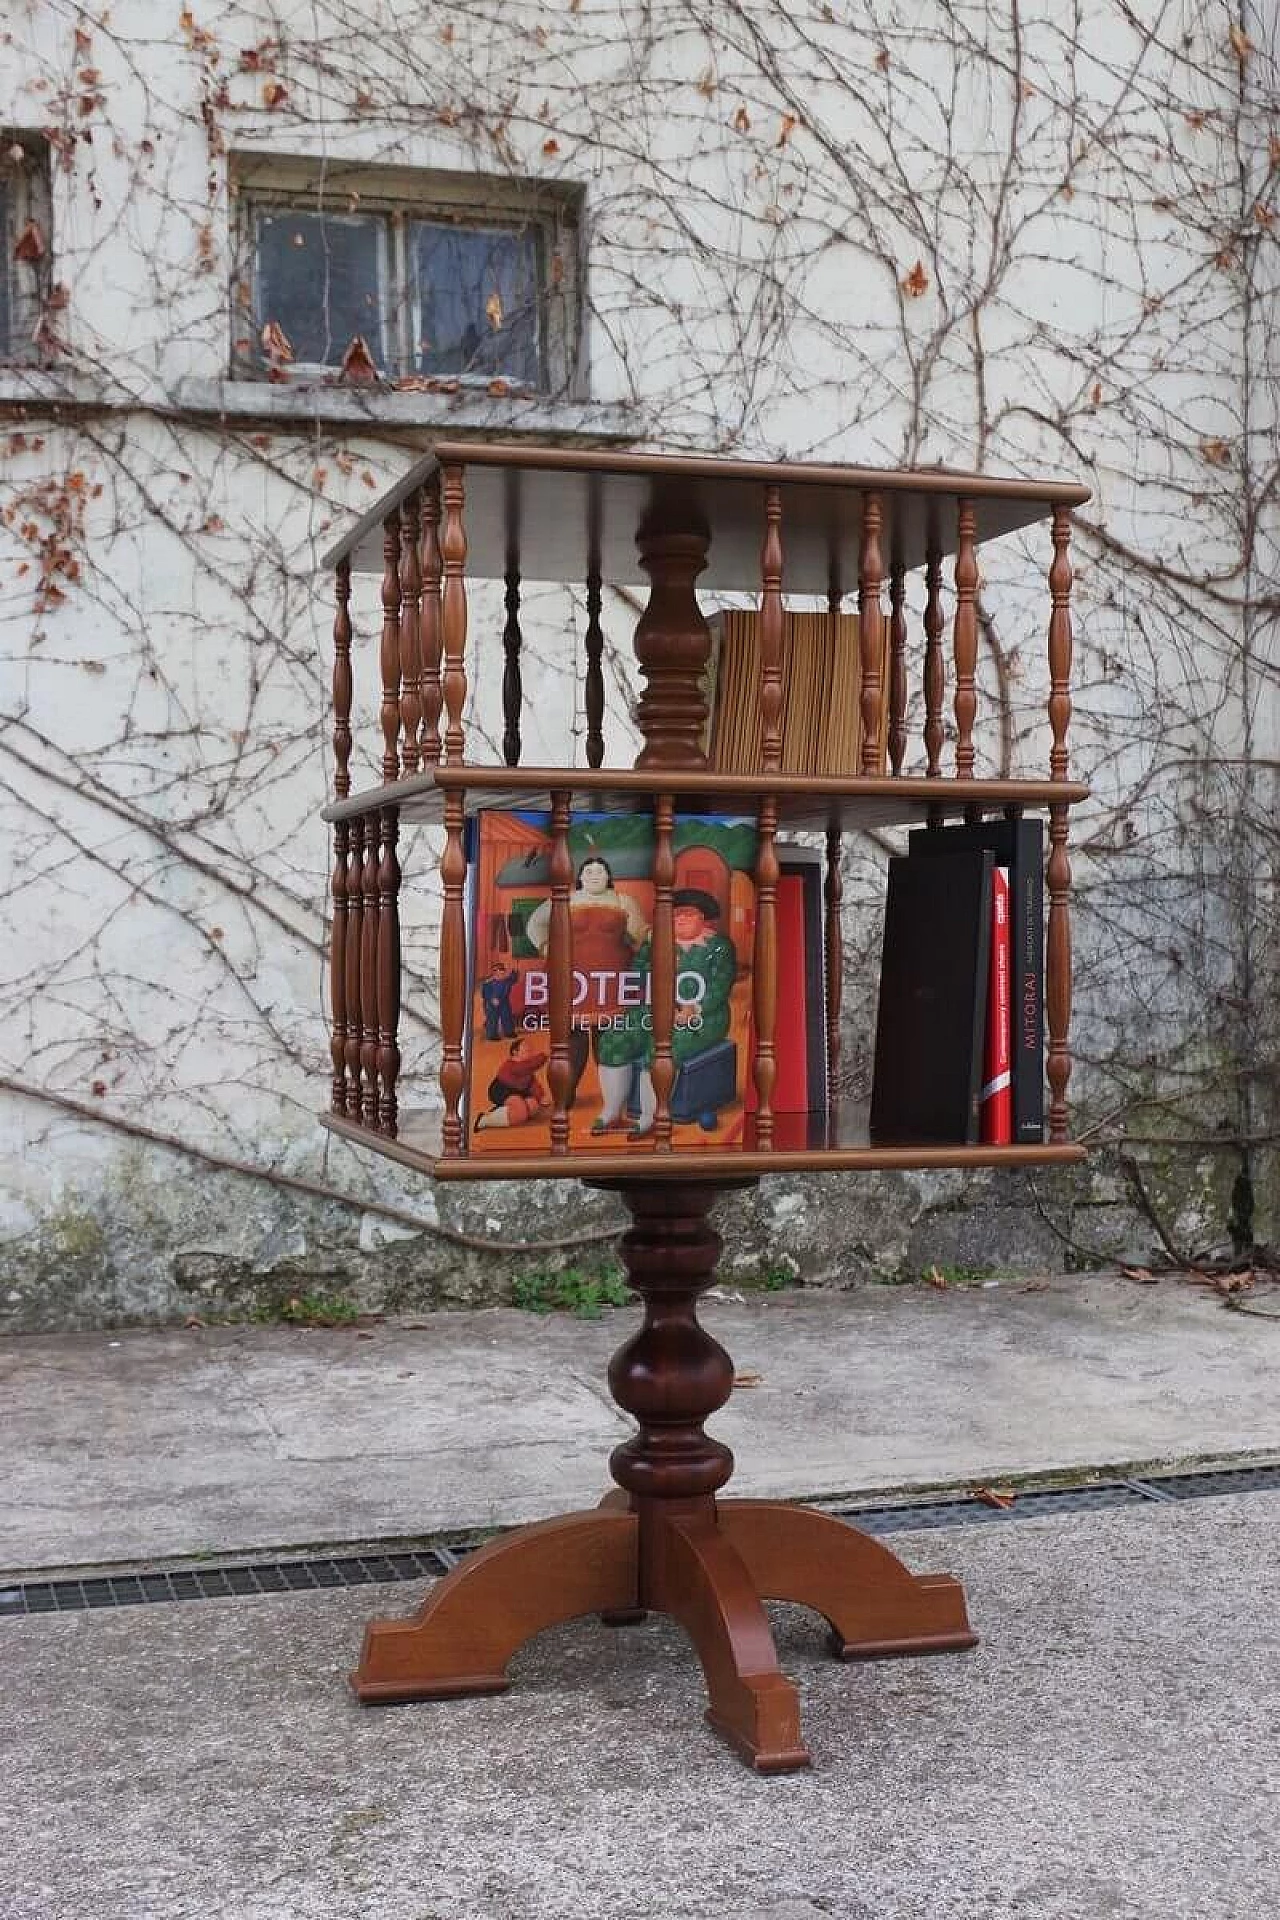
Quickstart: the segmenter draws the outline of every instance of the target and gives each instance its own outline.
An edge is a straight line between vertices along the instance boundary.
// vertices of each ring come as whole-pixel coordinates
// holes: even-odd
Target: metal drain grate
[[[924,1530],[1027,1518],[1049,1511],[1081,1511],[1142,1504],[1152,1498],[1137,1482],[1117,1481],[1058,1488],[1020,1490],[1010,1508],[990,1506],[967,1495],[926,1502],[873,1507],[849,1507],[834,1509],[838,1516],[875,1535],[918,1529]]]
[[[435,1578],[445,1573],[480,1541],[461,1541],[419,1550],[258,1562],[192,1569],[26,1582],[0,1588],[0,1618],[168,1602],[297,1592]]]
[[[341,1555],[322,1555],[182,1569],[147,1569],[130,1573],[14,1583],[0,1589],[0,1619],[157,1603],[309,1591],[438,1578],[491,1537],[487,1533],[419,1548]],[[1209,1470],[1020,1490],[1009,1508],[992,1507],[965,1495],[894,1504],[853,1505],[827,1510],[874,1535],[1012,1521],[1046,1514],[1129,1507],[1259,1491],[1280,1490],[1280,1464]]]

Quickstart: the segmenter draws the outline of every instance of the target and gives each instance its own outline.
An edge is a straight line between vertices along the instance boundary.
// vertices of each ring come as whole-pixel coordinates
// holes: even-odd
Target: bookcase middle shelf
[[[326,807],[323,818],[332,824],[395,808],[402,824],[443,825],[446,795],[461,792],[467,812],[513,806],[549,810],[553,794],[561,793],[599,813],[647,811],[656,796],[669,795],[681,813],[750,811],[766,793],[777,801],[779,825],[793,831],[848,831],[966,817],[1011,808],[1034,809],[1078,804],[1090,796],[1084,783],[1038,779],[963,779],[947,776],[865,776],[842,778],[775,774],[730,774],[672,768],[628,769],[570,769],[444,765],[355,793]]]

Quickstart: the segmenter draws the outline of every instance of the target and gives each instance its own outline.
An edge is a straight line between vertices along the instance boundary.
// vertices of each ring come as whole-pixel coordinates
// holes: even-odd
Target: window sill
[[[452,393],[342,387],[334,385],[185,377],[167,391],[147,381],[134,391],[98,375],[0,365],[0,410],[100,412],[145,411],[174,418],[234,425],[258,424],[269,427],[398,430],[442,429],[506,434],[518,432],[597,442],[631,443],[643,437],[644,429],[636,412],[624,405],[550,399],[544,395],[494,394],[464,388]]]
[[[216,415],[229,421],[251,420],[342,427],[419,428],[425,425],[482,431],[518,431],[633,441],[643,432],[636,415],[627,407],[511,393],[495,396],[471,387],[448,393],[390,388],[344,387],[338,384],[189,378],[178,384],[174,397],[183,412]]]

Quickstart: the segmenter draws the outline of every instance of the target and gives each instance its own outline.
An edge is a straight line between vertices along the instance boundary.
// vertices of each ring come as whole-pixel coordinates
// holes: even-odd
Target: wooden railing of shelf
[[[466,467],[451,461],[388,513],[383,523],[381,670],[382,788],[438,767],[466,769]],[[652,591],[635,640],[646,683],[637,714],[646,743],[635,765],[650,769],[656,840],[652,945],[654,1151],[671,1151],[675,972],[672,832],[679,773],[704,770],[702,676],[708,636],[694,589],[707,554],[708,529],[655,519],[637,534]],[[332,1112],[392,1138],[398,1126],[400,959],[400,809],[375,790],[334,821],[330,965]],[[760,710],[764,748],[758,784],[754,988],[756,1140],[767,1151],[774,1119],[779,791],[786,539],[781,488],[767,483],[761,489]],[[942,773],[946,684],[941,533],[935,516],[925,563],[921,674],[923,777],[940,787],[973,781],[976,759],[979,570],[974,500],[955,493],[955,599],[952,622],[954,776]],[[909,627],[903,561],[892,550],[886,579],[881,492],[862,491],[857,591],[861,658],[861,778],[881,778],[878,749],[886,700],[889,779],[908,778]],[[463,1156],[467,973],[465,792],[451,782],[444,793],[440,962],[442,1148],[445,1159]],[[1050,802],[1045,998],[1049,1143],[1067,1141],[1071,984],[1069,807]],[[574,876],[569,844],[572,794],[547,775],[552,792],[552,915],[548,961],[552,1154],[568,1152],[572,975],[569,894]],[[1049,781],[1069,785],[1071,630],[1070,510],[1052,506],[1048,661]],[[585,756],[590,769],[604,765],[599,488],[593,488],[585,561]],[[335,569],[333,732],[335,801],[349,800],[353,688],[350,560]],[[520,767],[523,700],[520,563],[513,533],[505,565],[502,691],[504,764]],[[839,1077],[841,832],[827,832],[824,925],[829,1088],[834,1099]],[[969,817],[1018,809],[1016,784],[965,809]],[[834,621],[844,596],[833,576],[827,602]]]

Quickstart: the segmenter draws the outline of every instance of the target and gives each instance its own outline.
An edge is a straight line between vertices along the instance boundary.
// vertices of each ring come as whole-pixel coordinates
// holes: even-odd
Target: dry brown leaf
[[[1140,1267],[1121,1266],[1120,1271],[1124,1277],[1141,1284],[1157,1284],[1156,1276],[1148,1269]]]
[[[753,1388],[762,1384],[764,1378],[760,1372],[747,1369],[735,1372],[733,1384],[735,1388]]]
[[[544,156],[551,157],[558,155],[560,151],[560,147],[558,141],[553,137],[549,137],[543,144],[542,151]]]
[[[273,362],[288,362],[295,358],[294,347],[283,329],[275,320],[268,320],[261,329],[260,339],[263,350],[269,360]]]
[[[350,384],[367,385],[376,383],[379,377],[377,367],[369,348],[362,336],[356,335],[349,343],[340,366],[339,379]]]
[[[37,264],[47,253],[47,245],[42,228],[36,220],[30,218],[23,228],[14,247],[13,254],[14,259],[25,264]]]
[[[1210,464],[1217,467],[1228,467],[1231,463],[1231,450],[1228,442],[1220,438],[1201,440],[1199,449],[1202,457]]]
[[[278,81],[271,81],[264,85],[262,94],[264,105],[269,109],[276,109],[283,105],[288,99],[288,89],[284,84]]]
[[[780,148],[785,146],[788,142],[792,133],[798,124],[798,119],[796,115],[787,113],[782,119],[777,144]]]
[[[910,271],[899,283],[910,298],[919,298],[926,292],[929,282],[922,260],[918,259]]]
[[[1246,62],[1255,50],[1253,42],[1240,26],[1236,23],[1232,23],[1229,30],[1230,43],[1237,57],[1242,64]]]
[[[970,1498],[989,1507],[1006,1511],[1014,1505],[1016,1496],[1012,1491],[995,1489],[984,1486],[970,1490]]]
[[[949,1288],[950,1282],[937,1265],[931,1265],[925,1273],[925,1280],[933,1287],[944,1290]]]
[[[735,129],[744,134],[750,131],[751,124],[750,117],[744,105],[740,105],[736,111],[732,123]]]

